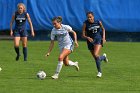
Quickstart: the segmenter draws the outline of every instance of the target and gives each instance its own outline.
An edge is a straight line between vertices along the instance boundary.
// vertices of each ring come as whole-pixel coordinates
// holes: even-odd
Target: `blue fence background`
[[[140,32],[140,25],[139,27],[140,21],[140,0],[0,0],[0,31],[4,30],[8,30],[9,28],[10,21],[13,13],[17,10],[17,4],[21,2],[25,4],[27,9],[27,11],[30,15],[33,23],[34,28],[36,31],[43,30],[51,30],[52,28],[51,19],[55,16],[62,16],[63,18],[63,23],[72,26],[74,30],[80,31],[82,30],[82,26],[83,22],[86,18],[86,14],[84,14],[88,11],[93,11],[95,14],[95,18],[101,20],[107,31],[122,32]],[[29,25],[27,25],[27,30],[29,30]]]

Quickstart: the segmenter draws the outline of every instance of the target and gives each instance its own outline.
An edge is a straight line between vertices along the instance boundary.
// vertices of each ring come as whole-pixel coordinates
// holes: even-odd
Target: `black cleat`
[[[21,55],[17,55],[16,57],[16,61],[18,61],[20,56]]]
[[[25,58],[24,61],[27,61],[27,58]]]

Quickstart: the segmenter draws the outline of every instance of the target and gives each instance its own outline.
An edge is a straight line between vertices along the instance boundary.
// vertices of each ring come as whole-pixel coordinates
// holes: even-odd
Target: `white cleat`
[[[51,75],[52,79],[58,79],[58,74],[54,74],[52,77]]]
[[[97,77],[100,77],[98,78],[102,77],[102,73],[100,72],[98,72]]]
[[[79,69],[78,62],[75,62],[75,66],[77,71],[79,71]]]
[[[108,59],[106,53],[105,53],[102,55],[106,58],[103,60],[107,63],[108,63]]]

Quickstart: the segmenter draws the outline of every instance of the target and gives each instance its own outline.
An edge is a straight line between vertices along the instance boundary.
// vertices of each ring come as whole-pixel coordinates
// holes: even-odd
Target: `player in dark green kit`
[[[90,51],[96,62],[96,64],[98,72],[97,77],[101,77],[102,75],[101,67],[100,65],[102,60],[105,60],[103,61],[108,62],[108,60],[105,53],[101,56],[99,55],[101,48],[103,44],[104,43],[106,42],[105,35],[105,30],[103,26],[101,21],[95,20],[94,19],[94,14],[91,12],[87,12],[87,20],[84,22],[82,31],[82,35],[86,40],[87,38],[87,42],[88,48]]]
[[[12,17],[12,19],[10,25],[10,35],[13,36],[14,36],[14,47],[17,55],[16,57],[16,61],[18,61],[20,56],[19,47],[20,38],[22,40],[23,52],[24,57],[24,61],[27,61],[27,39],[28,33],[26,29],[25,30],[26,24],[26,19],[28,20],[31,30],[31,34],[34,38],[35,33],[34,35],[34,32],[31,20],[29,15],[26,11],[25,5],[23,3],[19,3],[17,6],[18,10],[16,11]],[[15,20],[15,26],[14,30],[12,30],[12,26],[14,22]]]

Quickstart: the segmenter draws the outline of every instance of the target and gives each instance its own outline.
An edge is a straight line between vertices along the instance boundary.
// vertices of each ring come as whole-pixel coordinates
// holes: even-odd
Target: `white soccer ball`
[[[46,78],[46,73],[43,71],[39,71],[37,74],[37,78],[41,79],[42,80]]]

